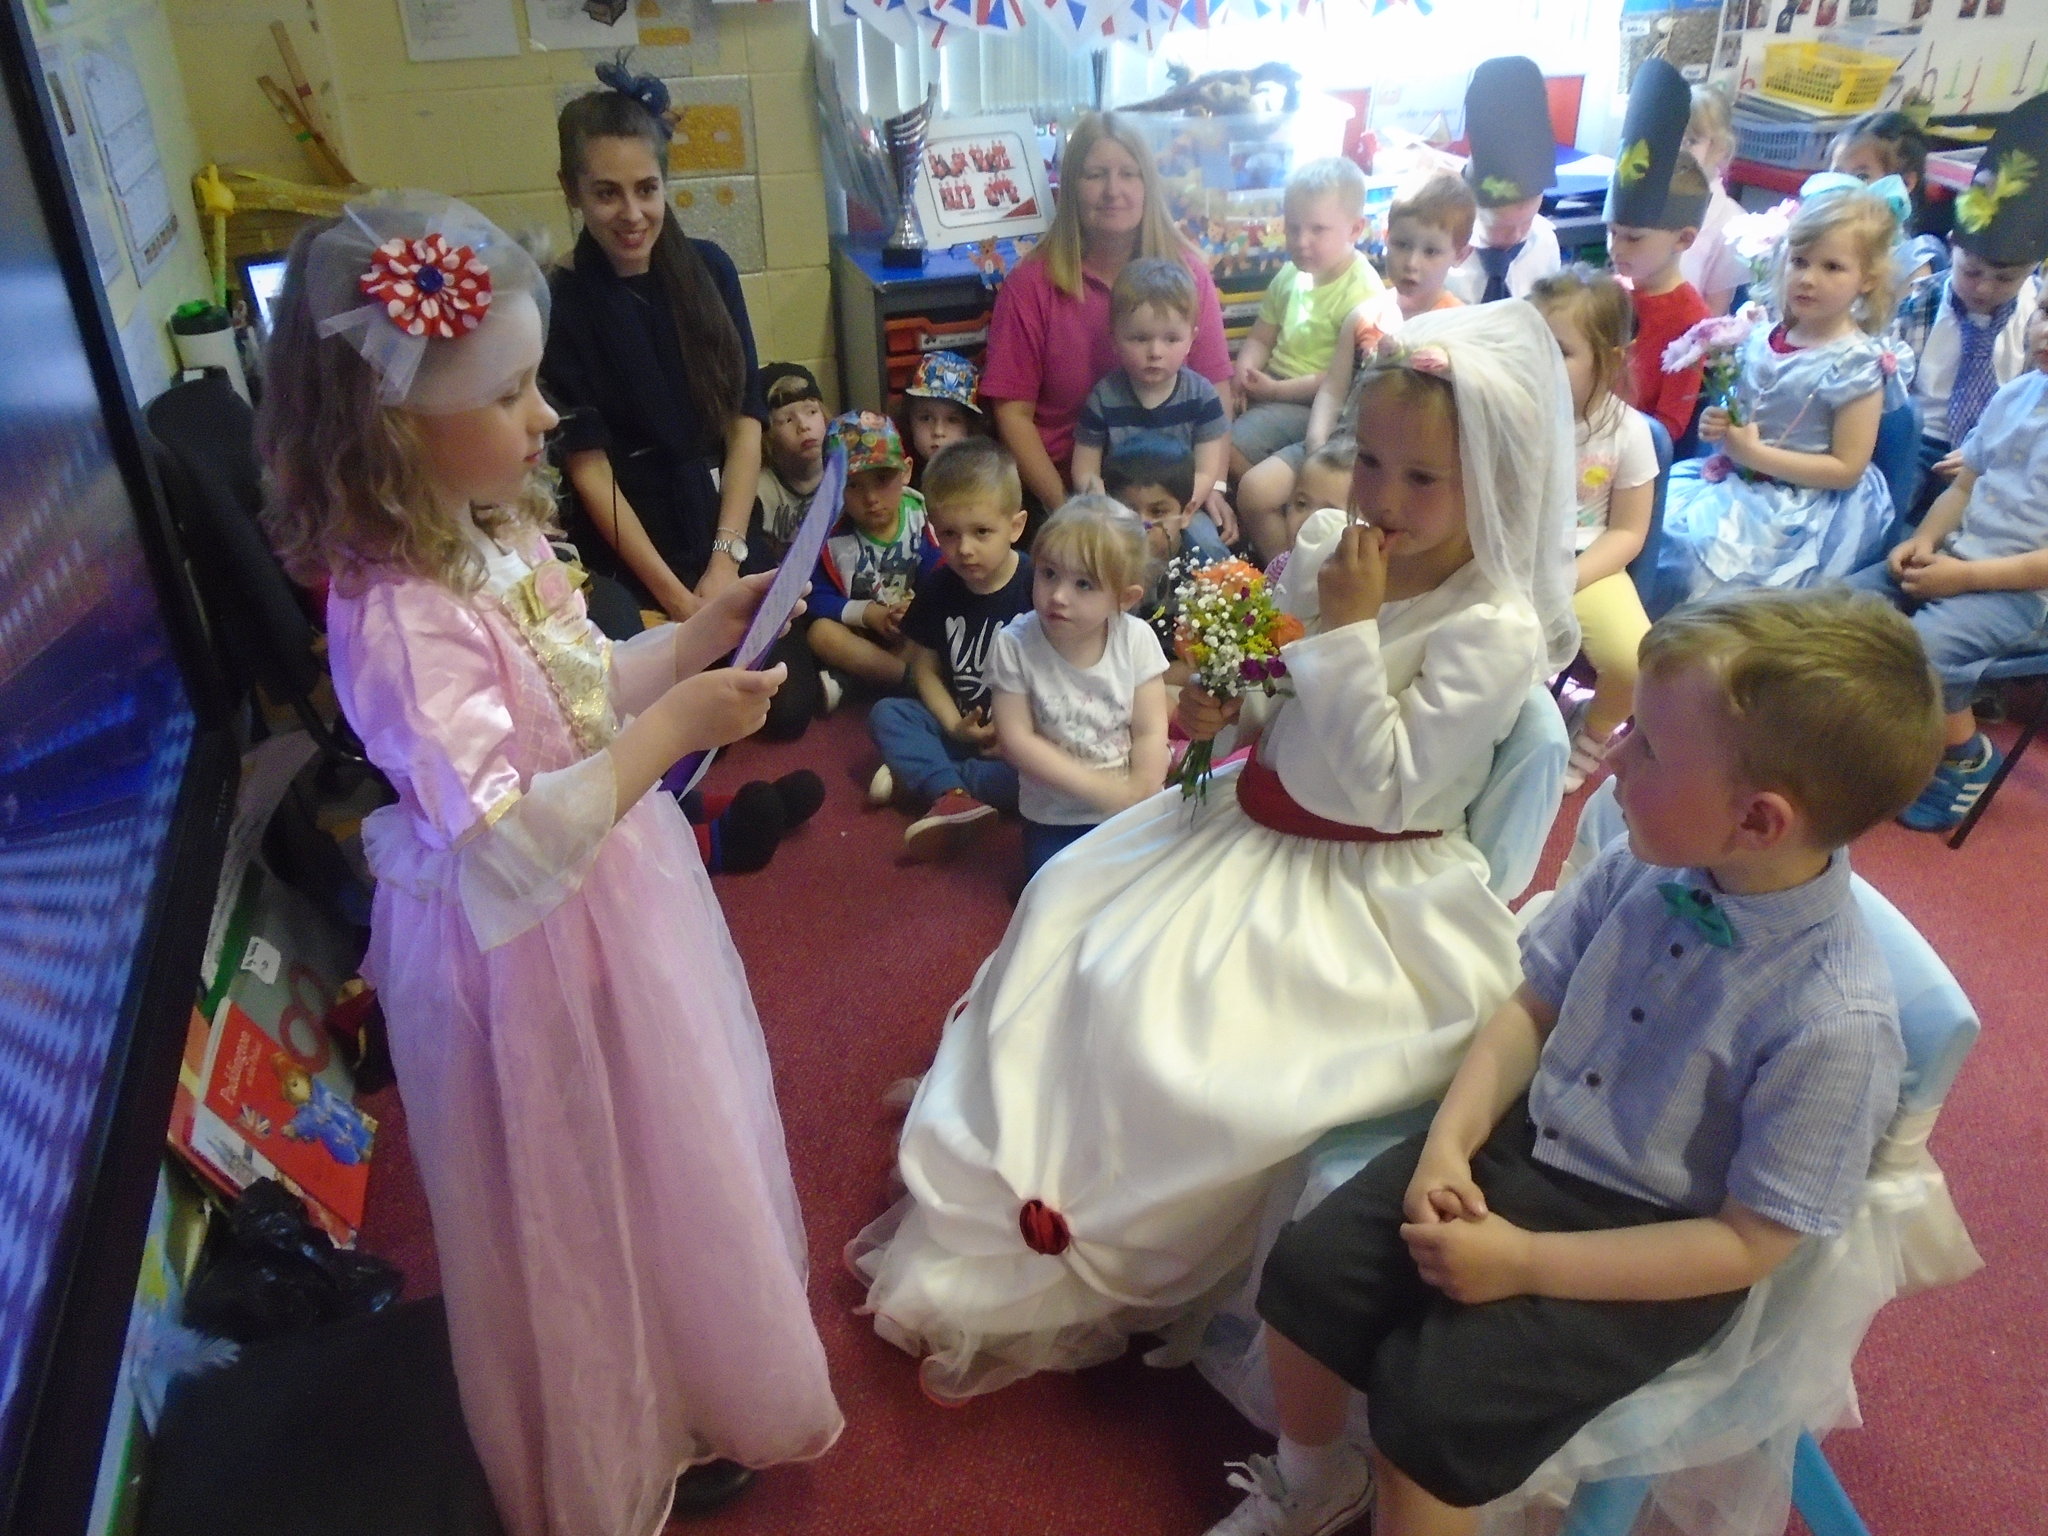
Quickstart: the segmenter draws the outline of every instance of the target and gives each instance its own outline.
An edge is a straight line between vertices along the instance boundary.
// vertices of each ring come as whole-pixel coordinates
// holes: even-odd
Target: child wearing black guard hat
[[[1681,258],[1698,237],[1712,188],[1698,162],[1681,148],[1692,109],[1691,91],[1677,70],[1660,58],[1645,60],[1633,84],[1605,209],[1611,264],[1617,276],[1630,284],[1637,332],[1628,354],[1635,406],[1661,423],[1675,443],[1686,432],[1702,385],[1702,365],[1667,373],[1661,364],[1667,347],[1710,312],[1704,300],[1681,272]]]

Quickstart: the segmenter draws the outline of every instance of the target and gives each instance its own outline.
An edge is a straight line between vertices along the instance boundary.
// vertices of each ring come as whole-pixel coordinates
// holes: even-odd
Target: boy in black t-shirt
[[[976,437],[949,444],[934,457],[923,473],[928,525],[945,561],[922,579],[900,629],[908,644],[908,674],[915,696],[879,699],[869,714],[870,732],[885,760],[868,788],[871,802],[882,805],[901,793],[929,807],[906,831],[905,845],[912,858],[931,859],[953,851],[1000,812],[1016,810],[1017,772],[997,755],[984,667],[996,631],[1031,607],[1032,579],[1030,561],[1013,546],[1026,527],[1019,476],[1009,453],[992,439]]]

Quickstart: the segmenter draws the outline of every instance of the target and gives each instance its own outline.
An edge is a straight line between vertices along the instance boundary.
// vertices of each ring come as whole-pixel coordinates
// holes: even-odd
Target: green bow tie
[[[1721,948],[1732,948],[1736,941],[1735,932],[1725,912],[1717,906],[1711,893],[1703,889],[1678,882],[1663,882],[1657,886],[1668,909],[1673,916],[1693,928],[1710,944]]]

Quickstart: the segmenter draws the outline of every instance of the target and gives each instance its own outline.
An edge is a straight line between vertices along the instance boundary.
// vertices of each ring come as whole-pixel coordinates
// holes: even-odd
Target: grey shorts
[[[1307,432],[1310,410],[1309,405],[1278,402],[1263,402],[1252,406],[1232,423],[1231,434],[1232,443],[1248,462],[1256,464],[1291,445],[1299,448]]]

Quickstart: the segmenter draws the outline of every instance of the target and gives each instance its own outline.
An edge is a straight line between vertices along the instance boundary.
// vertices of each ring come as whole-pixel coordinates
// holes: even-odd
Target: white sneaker
[[[844,686],[838,677],[829,670],[821,669],[819,675],[823,712],[827,717],[835,712],[844,697]]]
[[[1357,1448],[1349,1448],[1341,1471],[1331,1477],[1326,1486],[1297,1492],[1288,1488],[1275,1458],[1255,1455],[1242,1463],[1234,1463],[1228,1482],[1248,1495],[1233,1513],[1211,1528],[1207,1536],[1334,1536],[1364,1516],[1372,1504],[1373,1481],[1370,1463]]]
[[[869,782],[866,792],[867,801],[871,806],[882,807],[891,803],[895,793],[895,784],[891,768],[886,763],[879,767]]]

